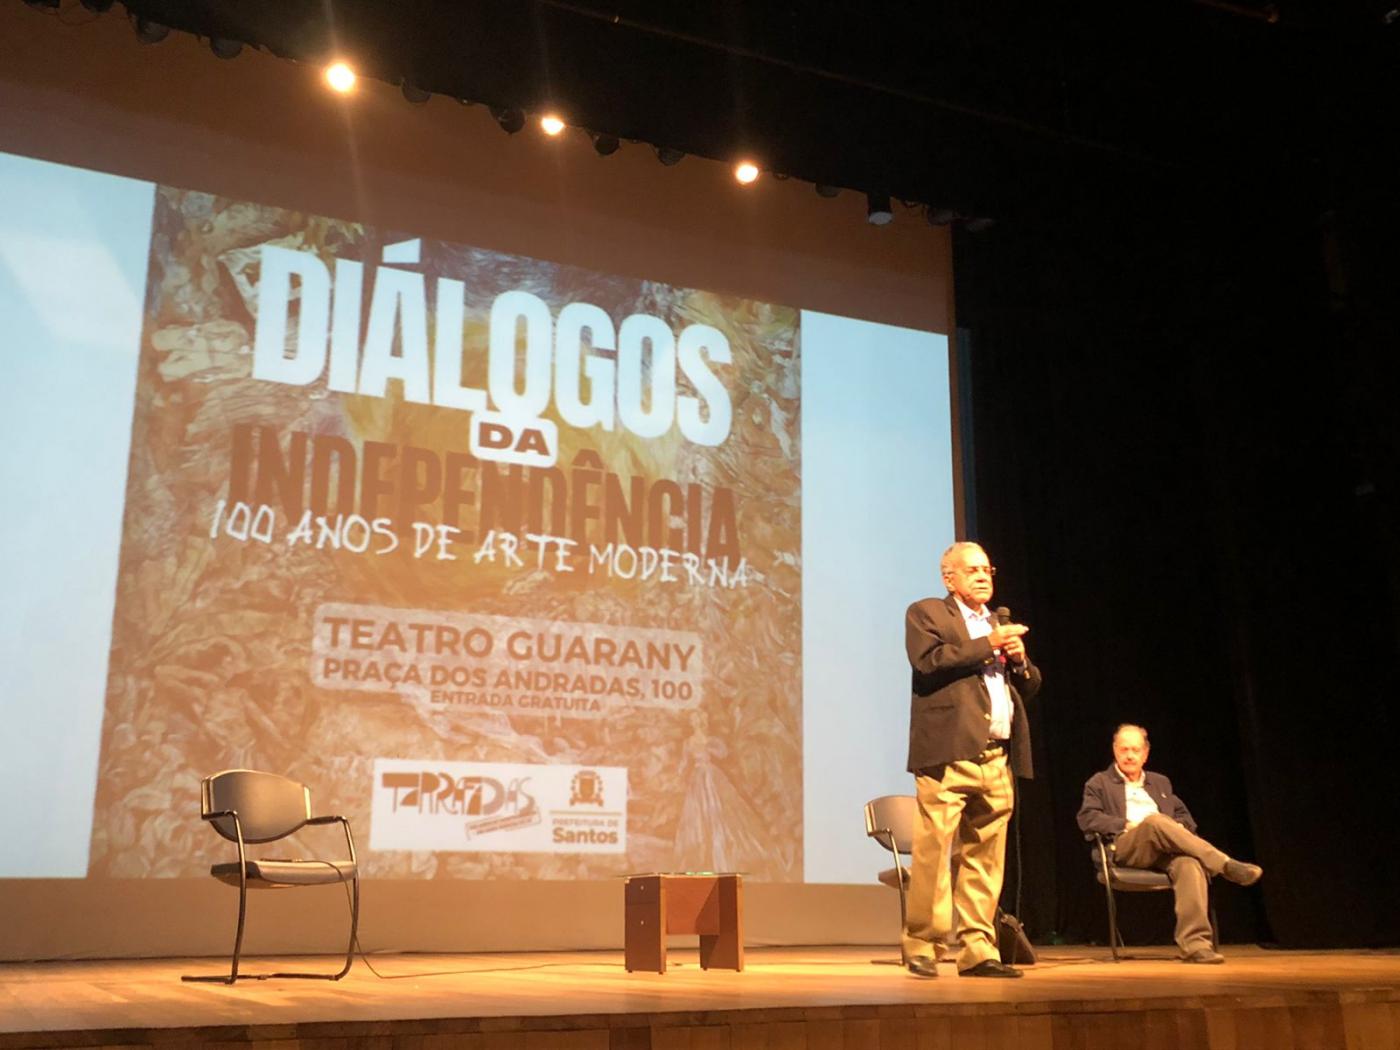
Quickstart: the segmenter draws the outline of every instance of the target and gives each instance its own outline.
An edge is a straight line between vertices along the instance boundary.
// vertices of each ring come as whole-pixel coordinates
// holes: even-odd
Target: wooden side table
[[[625,884],[625,969],[666,972],[666,939],[668,934],[699,934],[701,967],[743,970],[742,903],[742,876],[735,874],[661,874],[629,876]]]

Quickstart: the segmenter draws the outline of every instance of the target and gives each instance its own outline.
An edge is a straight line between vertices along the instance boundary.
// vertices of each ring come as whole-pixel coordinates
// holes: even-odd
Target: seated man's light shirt
[[[991,715],[988,728],[989,739],[1005,740],[1010,738],[1013,708],[1001,659],[994,659],[984,667],[983,676],[991,702]],[[975,639],[989,636],[994,625],[991,612],[985,606],[978,612],[974,612],[955,596],[955,600],[964,619],[970,638]]]
[[[1129,780],[1122,770],[1118,769],[1119,774],[1124,777],[1126,817],[1129,825],[1138,824],[1149,815],[1160,812],[1158,805],[1147,792],[1145,786],[1145,775],[1141,774],[1136,782]]]

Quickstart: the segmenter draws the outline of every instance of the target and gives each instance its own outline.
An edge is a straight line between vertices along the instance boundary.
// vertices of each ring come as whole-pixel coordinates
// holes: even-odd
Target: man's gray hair
[[[1133,723],[1123,723],[1118,726],[1113,735],[1113,742],[1116,743],[1120,735],[1126,730],[1135,730],[1142,736],[1144,744],[1150,744],[1150,742],[1147,730],[1143,726]]]
[[[954,570],[954,559],[964,551],[973,549],[985,552],[979,543],[968,541],[956,541],[943,554],[940,561],[940,574],[946,576]]]

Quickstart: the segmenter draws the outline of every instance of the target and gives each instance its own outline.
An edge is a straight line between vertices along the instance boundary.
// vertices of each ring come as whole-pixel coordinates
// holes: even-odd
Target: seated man
[[[1259,880],[1263,870],[1257,865],[1234,860],[1194,833],[1197,825],[1183,801],[1174,795],[1168,777],[1143,770],[1149,751],[1147,731],[1138,725],[1123,724],[1113,736],[1114,764],[1087,780],[1077,823],[1086,834],[1099,833],[1109,845],[1117,865],[1167,872],[1174,888],[1176,919],[1175,939],[1187,963],[1221,963],[1225,960],[1213,947],[1207,906],[1208,873],[1247,886]]]

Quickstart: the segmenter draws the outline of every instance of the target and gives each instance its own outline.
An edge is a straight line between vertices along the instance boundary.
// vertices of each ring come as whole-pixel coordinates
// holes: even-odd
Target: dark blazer
[[[1126,824],[1126,805],[1125,782],[1115,763],[1092,776],[1085,784],[1082,804],[1077,816],[1078,825],[1087,836],[1097,833],[1110,840],[1123,831]],[[1164,775],[1144,769],[1145,790],[1157,804],[1161,813],[1176,820],[1194,833],[1197,825],[1185,803],[1173,793],[1171,781]]]
[[[988,638],[971,639],[954,596],[930,598],[913,603],[906,613],[906,646],[912,674],[908,769],[913,772],[954,761],[972,759],[982,752],[988,740],[992,703],[983,677],[984,667],[996,658]],[[1021,665],[1008,663],[1006,678],[1013,706],[1010,764],[1015,775],[1029,779],[1033,774],[1029,730],[1024,704],[1040,689],[1041,672],[1028,661]]]

